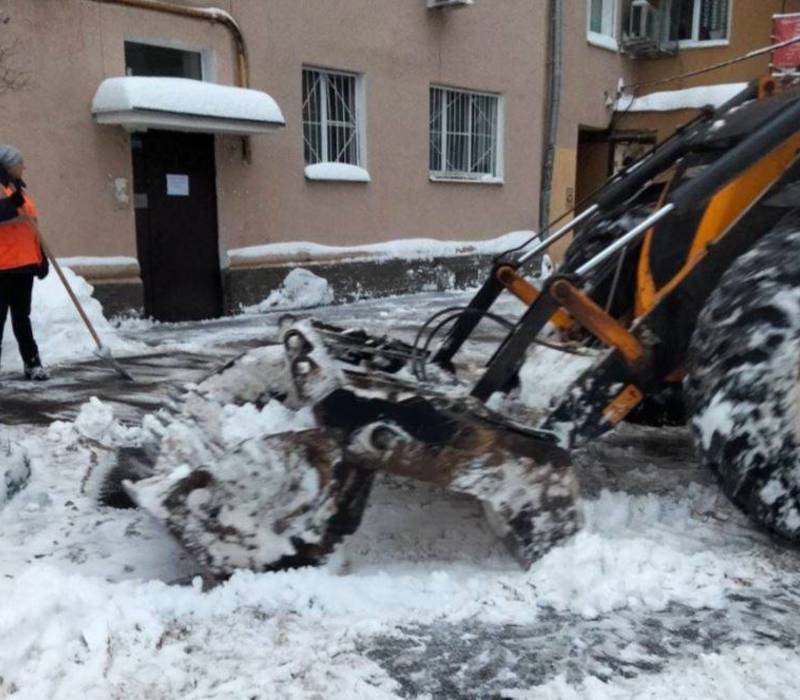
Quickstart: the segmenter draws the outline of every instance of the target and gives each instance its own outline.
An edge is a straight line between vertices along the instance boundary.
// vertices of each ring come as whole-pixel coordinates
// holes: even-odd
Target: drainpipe
[[[88,0],[96,3],[123,6],[141,9],[164,14],[168,14],[212,22],[224,26],[231,34],[236,55],[235,83],[238,87],[249,88],[249,63],[246,45],[242,29],[230,13],[221,9],[186,6],[160,0]],[[250,143],[248,137],[242,137],[242,144],[244,162],[250,162]]]
[[[546,82],[547,86],[543,151],[539,213],[539,227],[540,233],[547,229],[550,221],[550,200],[552,191],[555,151],[558,134],[563,67],[562,48],[563,0],[549,0],[549,23],[546,70]]]

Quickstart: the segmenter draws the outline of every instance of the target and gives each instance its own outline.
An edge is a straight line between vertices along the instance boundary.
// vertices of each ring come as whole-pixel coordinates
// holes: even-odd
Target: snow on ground
[[[138,444],[142,431],[116,419],[106,401],[84,403],[76,419],[43,426],[2,427],[2,442],[23,452],[31,470],[30,484],[0,509],[0,698],[362,698],[416,697],[623,698],[796,697],[800,632],[800,563],[796,551],[775,544],[748,524],[695,467],[683,431],[645,431],[629,427],[578,457],[578,469],[587,488],[582,533],[523,572],[486,526],[479,504],[468,498],[404,480],[379,478],[360,530],[344,542],[324,567],[268,574],[238,573],[228,581],[205,591],[198,567],[154,521],[138,510],[112,510],[96,504],[100,475],[112,465],[116,446]],[[359,317],[379,332],[398,328],[406,338],[433,296],[333,308],[320,313],[327,321],[349,323]],[[230,436],[251,424],[266,432],[291,424],[284,412],[244,408],[236,410]],[[536,405],[545,382],[566,371],[541,359],[523,375],[523,390]],[[191,326],[198,338],[222,340],[245,332],[242,318],[227,324]],[[153,337],[168,343],[185,329],[152,327]],[[466,356],[476,364],[484,354],[486,335]],[[264,332],[265,318],[249,317],[250,333]],[[450,305],[461,296],[440,295],[438,306]]]
[[[361,529],[346,541],[325,567],[270,574],[239,573],[226,583],[204,593],[199,577],[188,587],[167,582],[189,578],[198,570],[164,531],[138,511],[115,511],[97,506],[93,499],[99,473],[107,466],[112,446],[137,442],[137,430],[118,425],[101,402],[85,404],[75,423],[55,423],[48,430],[15,435],[30,455],[32,482],[1,511],[0,594],[5,602],[0,614],[0,687],[18,698],[129,697],[170,698],[287,697],[394,697],[399,688],[386,669],[360,650],[378,635],[403,636],[403,626],[540,626],[556,613],[592,621],[622,612],[653,616],[677,604],[691,610],[728,612],[737,594],[768,587],[785,575],[784,566],[768,547],[742,535],[747,527],[708,518],[707,506],[716,494],[692,484],[668,496],[601,492],[585,504],[586,528],[573,541],[549,553],[528,572],[520,570],[489,531],[475,501],[388,477],[378,484]],[[610,698],[628,697],[627,688],[648,688],[646,680],[598,679],[588,675],[575,684],[556,677],[546,679],[542,697],[594,697],[595,688],[606,687]],[[798,657],[776,648],[766,656],[775,665],[772,688],[780,690]],[[722,661],[680,662],[703,689],[710,673],[729,666],[725,650]],[[759,690],[766,675],[739,669],[735,678]],[[626,643],[618,654],[645,654]],[[686,692],[672,697],[717,697]],[[510,676],[507,687],[521,689]]]
[[[795,651],[777,647],[755,647],[747,645],[721,654],[703,654],[698,659],[676,664],[676,667],[659,674],[624,679],[611,683],[590,677],[576,686],[569,683],[563,675],[534,689],[506,693],[504,697],[515,700],[626,700],[633,697],[639,700],[675,700],[686,698],[737,700],[772,700],[794,697],[800,666],[800,661]]]

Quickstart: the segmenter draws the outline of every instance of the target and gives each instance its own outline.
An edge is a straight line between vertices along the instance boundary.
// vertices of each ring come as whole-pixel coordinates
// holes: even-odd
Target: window
[[[314,69],[304,69],[302,77],[303,87],[303,122],[304,156],[306,165],[327,162],[332,162],[360,166],[364,165],[361,109],[360,105],[360,77],[355,75]]]
[[[671,24],[670,39],[679,41],[684,45],[715,42],[726,43],[728,39],[730,0],[673,0],[671,16]]]
[[[429,165],[431,177],[439,179],[452,179],[486,181],[497,181],[502,177],[501,166],[501,143],[500,98],[496,95],[431,86],[430,92],[430,132]]]
[[[182,50],[134,42],[126,41],[124,45],[125,53],[126,75],[131,76],[162,77],[177,77],[203,80],[202,61],[202,56],[200,52]]]
[[[588,26],[587,37],[590,43],[617,50],[617,8],[618,0],[587,0],[588,14]]]

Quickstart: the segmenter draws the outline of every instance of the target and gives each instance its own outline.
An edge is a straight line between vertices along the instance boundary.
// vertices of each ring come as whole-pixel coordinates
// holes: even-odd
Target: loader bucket
[[[187,461],[186,451],[164,446],[152,476],[125,486],[132,499],[158,519],[216,576],[228,575],[238,568],[269,570],[321,562],[341,538],[358,528],[376,472],[381,471],[430,483],[479,499],[492,526],[524,568],[578,529],[577,482],[567,454],[550,436],[504,420],[454,386],[435,388],[376,368],[392,365],[402,349],[402,343],[342,332],[343,343],[337,344],[337,332],[326,326],[323,333],[306,321],[284,327],[284,375],[269,380],[282,388],[282,400],[293,408],[311,406],[317,427],[301,432],[289,432],[246,441],[224,452],[195,448]],[[213,414],[207,406],[197,407],[204,388],[201,382],[190,403],[193,417]],[[390,362],[381,362],[380,348],[391,348]],[[192,439],[209,441],[201,425]],[[182,429],[194,430],[194,424],[184,416]],[[225,371],[236,372],[235,362]],[[211,377],[210,387],[220,383]]]

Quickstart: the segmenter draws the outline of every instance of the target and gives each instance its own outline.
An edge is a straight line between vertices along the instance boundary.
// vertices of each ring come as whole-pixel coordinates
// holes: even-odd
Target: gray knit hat
[[[21,151],[13,145],[0,145],[0,165],[7,169],[13,167],[23,161],[23,157]]]

